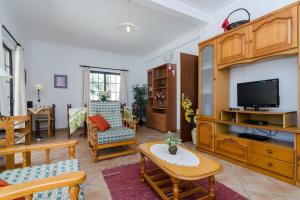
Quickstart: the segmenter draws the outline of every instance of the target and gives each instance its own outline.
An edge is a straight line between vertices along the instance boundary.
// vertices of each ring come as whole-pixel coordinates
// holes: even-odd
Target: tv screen
[[[237,84],[237,88],[238,106],[251,107],[279,107],[279,79],[269,79],[271,80],[266,80],[251,82],[241,83]]]

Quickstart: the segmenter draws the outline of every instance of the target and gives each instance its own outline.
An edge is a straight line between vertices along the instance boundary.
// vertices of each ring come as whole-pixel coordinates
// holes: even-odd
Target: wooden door
[[[257,22],[252,25],[252,49],[253,57],[257,57],[266,55],[286,50],[297,47],[297,8],[296,6],[286,10]]]
[[[197,104],[198,100],[198,56],[182,53],[180,54],[181,74],[181,95],[184,94],[189,97],[193,105],[192,107],[196,113]],[[185,119],[185,114],[181,106],[180,123],[180,136],[183,142],[190,141],[191,141],[191,132],[193,128],[193,124],[192,123],[188,123]]]
[[[297,133],[296,140],[296,159],[297,157],[296,161],[297,163],[296,162],[297,170],[297,182],[299,185],[300,187],[300,135],[298,134]]]
[[[197,133],[196,135],[197,143],[196,145],[200,148],[208,150],[213,151],[214,147],[214,143],[213,145],[214,139],[214,122],[202,121],[198,121],[197,124]]]
[[[218,39],[218,43],[217,47],[218,51],[218,64],[221,65],[229,63],[232,63],[249,57],[249,43],[250,39],[249,28],[247,25],[247,27],[240,29],[237,30],[230,33],[226,34]]]

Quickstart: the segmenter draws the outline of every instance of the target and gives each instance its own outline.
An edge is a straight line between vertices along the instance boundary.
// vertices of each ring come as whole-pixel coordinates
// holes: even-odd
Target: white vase
[[[196,128],[193,128],[191,132],[193,144],[196,145]]]

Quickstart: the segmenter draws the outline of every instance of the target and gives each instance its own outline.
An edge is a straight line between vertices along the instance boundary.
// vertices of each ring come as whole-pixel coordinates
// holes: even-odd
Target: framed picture
[[[67,82],[68,84],[67,79],[67,75],[61,75],[55,74],[54,77],[54,88],[67,88]]]

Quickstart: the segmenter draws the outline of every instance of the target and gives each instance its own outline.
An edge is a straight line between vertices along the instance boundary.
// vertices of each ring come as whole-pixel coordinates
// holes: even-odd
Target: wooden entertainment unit
[[[231,69],[237,65],[251,63],[264,59],[269,59],[280,56],[298,56],[298,80],[300,85],[300,3],[297,2],[288,6],[273,12],[227,32],[207,40],[199,44],[199,91],[197,117],[196,115],[197,137],[196,146],[198,150],[217,156],[256,171],[289,183],[300,186],[300,118],[298,114],[300,113],[300,106],[297,111],[282,112],[266,111],[229,110],[229,74]],[[273,131],[284,132],[292,135],[293,141],[289,142],[273,139],[265,141],[259,141],[240,137],[233,131],[234,127],[268,132]],[[268,123],[263,125],[245,123],[246,120],[258,120],[265,121]],[[300,105],[300,87],[289,90],[298,94],[298,104]]]

